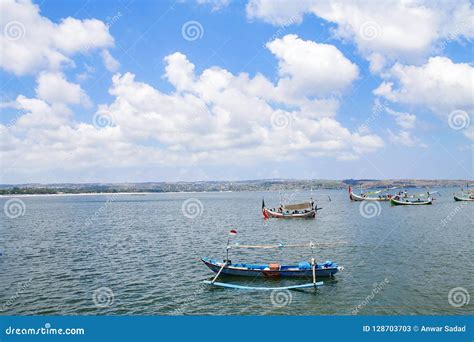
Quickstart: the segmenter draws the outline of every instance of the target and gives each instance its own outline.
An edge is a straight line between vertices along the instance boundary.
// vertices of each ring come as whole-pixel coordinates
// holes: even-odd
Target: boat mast
[[[311,260],[312,272],[313,280],[313,284],[316,290],[317,285],[316,284],[316,262],[314,256],[314,246],[313,242],[310,242],[311,254],[312,255]]]

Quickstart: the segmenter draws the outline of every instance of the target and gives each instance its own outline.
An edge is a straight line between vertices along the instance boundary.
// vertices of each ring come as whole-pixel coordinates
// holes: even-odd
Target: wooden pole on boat
[[[228,263],[228,258],[230,246],[230,237],[237,234],[237,231],[233,229],[229,232],[226,248],[226,258],[223,263],[223,264],[216,275],[211,282],[211,284],[214,284],[215,281],[218,277],[224,268]]]
[[[222,271],[225,266],[226,266],[227,262],[227,259],[223,264],[218,272],[211,282],[211,284],[215,284],[214,283]]]
[[[314,246],[313,242],[310,242],[311,251],[312,255],[311,262],[312,266],[313,284],[316,290],[317,287],[316,282],[316,264],[314,256],[314,252],[313,250]]]
[[[312,258],[312,265],[313,281],[314,286],[316,289],[316,264],[314,258]]]

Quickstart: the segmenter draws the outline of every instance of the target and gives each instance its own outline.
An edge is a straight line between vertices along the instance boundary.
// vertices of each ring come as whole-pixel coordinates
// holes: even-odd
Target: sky
[[[278,178],[323,179],[370,178],[473,179],[474,105],[474,7],[470,1],[284,1],[250,0],[145,1],[133,0],[103,1],[24,1],[0,0],[0,183],[62,183],[233,180]]]

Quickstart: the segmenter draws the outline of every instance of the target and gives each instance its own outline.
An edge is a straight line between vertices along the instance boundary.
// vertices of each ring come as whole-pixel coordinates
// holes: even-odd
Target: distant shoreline
[[[373,180],[369,179],[357,180],[353,179],[341,180],[297,180],[269,179],[267,180],[231,181],[214,181],[180,182],[169,183],[165,182],[130,183],[101,183],[79,184],[68,183],[60,184],[24,184],[14,185],[0,184],[0,196],[63,196],[86,195],[106,195],[110,196],[116,194],[131,195],[135,196],[162,193],[208,193],[231,192],[264,192],[309,191],[346,189],[351,185],[356,192],[359,188],[366,189],[401,188],[438,188],[455,187],[464,188],[469,184],[474,187],[474,181],[466,180],[422,180],[412,179],[390,180]]]

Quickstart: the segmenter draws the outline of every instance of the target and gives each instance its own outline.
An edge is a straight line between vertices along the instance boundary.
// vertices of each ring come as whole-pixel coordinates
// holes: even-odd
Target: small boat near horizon
[[[424,193],[414,194],[409,194],[406,190],[398,191],[398,194],[394,196],[390,199],[391,204],[395,206],[404,205],[431,205],[434,200],[433,195],[438,193],[438,191],[432,192],[428,191]]]
[[[388,190],[396,189],[395,188],[395,187],[388,189],[387,188],[387,193],[383,195],[379,195],[383,190],[370,191],[363,193],[359,194],[359,195],[354,193],[351,186],[349,186],[349,197],[351,201],[390,201],[390,199],[394,196],[390,194],[389,195]],[[374,196],[372,195],[377,195],[379,196]]]
[[[397,195],[390,199],[391,204],[394,205],[431,205],[434,199],[430,197],[425,200],[418,198],[419,199],[414,199],[404,198]]]
[[[469,197],[463,197],[459,195],[455,194],[454,195],[454,200],[457,201],[474,201],[474,195],[470,195]]]
[[[469,184],[467,184],[467,186],[466,190],[462,189],[458,192],[453,194],[455,202],[456,201],[474,201],[474,190],[470,189],[469,188]]]

